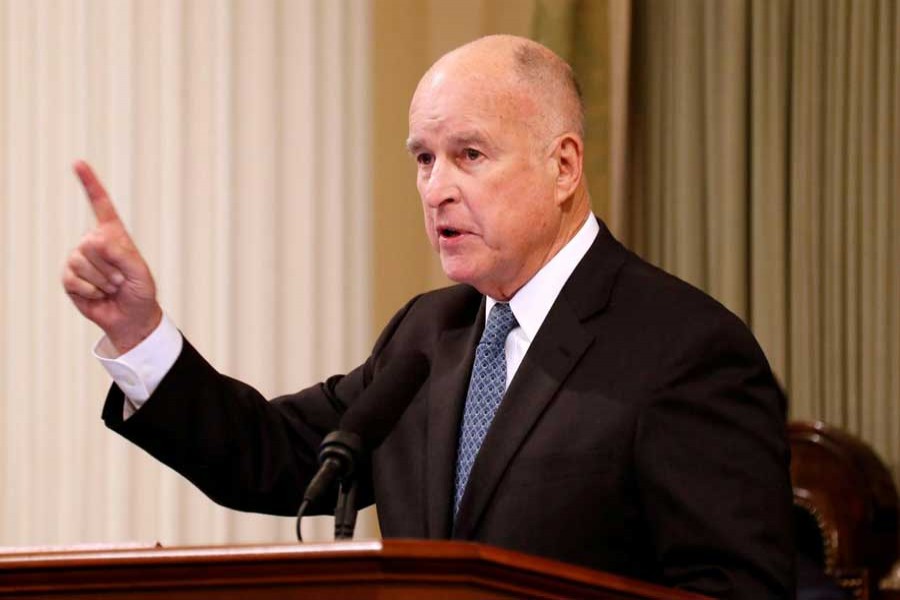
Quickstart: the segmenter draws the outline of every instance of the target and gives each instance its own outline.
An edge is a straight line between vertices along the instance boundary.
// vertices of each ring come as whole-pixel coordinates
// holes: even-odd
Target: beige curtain
[[[628,237],[643,256],[712,293],[752,326],[789,395],[793,419],[822,419],[861,435],[896,469],[900,466],[900,165],[900,5],[894,0],[634,0],[631,89],[629,124]]]
[[[415,183],[415,167],[406,150],[404,142],[408,135],[408,106],[418,81],[434,60],[456,47],[485,35],[500,33],[529,36],[536,0],[371,0],[373,36],[373,145],[372,149],[374,240],[373,268],[376,274],[373,284],[373,312],[376,332],[415,294],[451,284],[441,270],[440,264],[424,233],[421,206]]]
[[[62,292],[59,276],[63,260],[90,223],[90,211],[69,166],[77,156],[94,162],[156,275],[164,308],[217,368],[254,384],[267,395],[286,393],[353,366],[367,355],[371,339],[370,135],[369,4],[363,0],[190,0],[0,0],[0,405],[0,546],[136,540],[169,544],[292,540],[293,520],[241,514],[218,507],[182,479],[104,428],[98,416],[109,379],[89,353],[100,333],[77,314]],[[371,521],[364,522],[362,535],[375,535]]]

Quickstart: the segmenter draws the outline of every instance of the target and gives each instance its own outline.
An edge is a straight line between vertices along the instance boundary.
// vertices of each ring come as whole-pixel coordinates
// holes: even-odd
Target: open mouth
[[[453,238],[457,237],[462,234],[460,231],[452,228],[441,228],[439,231],[441,237],[446,238]]]

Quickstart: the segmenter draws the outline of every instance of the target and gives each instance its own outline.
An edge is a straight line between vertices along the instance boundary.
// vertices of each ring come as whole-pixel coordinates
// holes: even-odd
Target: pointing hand
[[[74,164],[74,169],[81,181],[96,219],[95,227],[85,235],[66,261],[62,278],[64,289],[80,312],[102,329],[119,352],[125,353],[146,338],[158,325],[162,317],[162,311],[157,301],[155,283],[147,265],[122,223],[105,189],[89,165],[81,160]]]

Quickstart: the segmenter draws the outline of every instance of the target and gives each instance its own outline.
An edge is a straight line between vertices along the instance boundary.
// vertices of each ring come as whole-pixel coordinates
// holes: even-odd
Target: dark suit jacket
[[[217,373],[189,343],[150,400],[128,421],[122,422],[122,393],[113,386],[103,414],[108,425],[187,477],[216,501],[238,509],[288,515],[296,513],[302,489],[316,467],[316,449],[323,435],[337,426],[341,413],[393,357],[415,348],[431,359],[431,374],[374,458],[362,495],[367,502],[377,498],[381,528],[385,537],[454,538],[480,541],[722,597],[754,599],[791,597],[793,584],[789,452],[785,434],[785,403],[761,351],[745,325],[707,295],[649,265],[622,247],[602,225],[599,236],[566,285],[543,323],[507,392],[474,465],[455,525],[451,516],[453,476],[459,425],[474,353],[484,322],[484,297],[463,284],[415,297],[391,320],[363,366],[297,393],[267,402],[253,388]]]

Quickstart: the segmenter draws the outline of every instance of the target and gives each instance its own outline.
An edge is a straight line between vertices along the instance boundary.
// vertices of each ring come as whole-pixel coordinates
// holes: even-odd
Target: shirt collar
[[[569,277],[592,245],[600,230],[598,223],[593,214],[589,214],[585,222],[575,236],[516,293],[509,302],[513,314],[529,341],[533,340],[536,334]],[[488,296],[486,300],[486,317],[489,313],[497,301]]]

